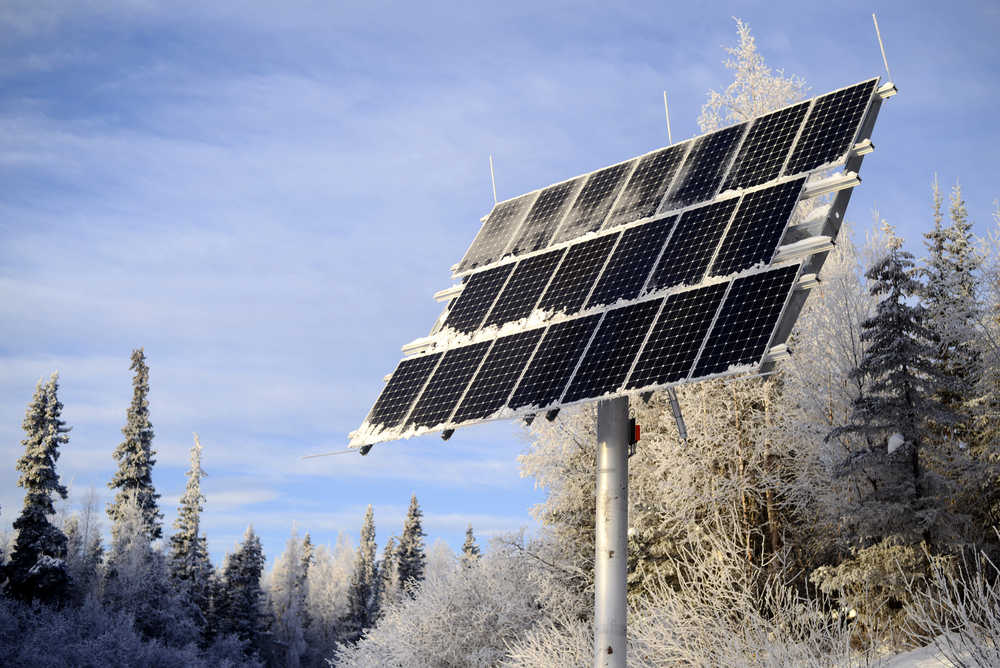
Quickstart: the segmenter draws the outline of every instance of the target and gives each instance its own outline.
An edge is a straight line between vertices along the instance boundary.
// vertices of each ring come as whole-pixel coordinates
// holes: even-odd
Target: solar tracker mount
[[[429,334],[404,346],[404,355],[362,425],[350,435],[350,444],[366,452],[372,444],[496,419],[525,417],[577,403],[637,394],[721,376],[770,372],[788,350],[785,342],[836,238],[864,157],[874,149],[871,136],[881,103],[897,89],[874,78],[497,203],[452,273],[460,282],[435,296],[448,303]],[[827,202],[803,204],[822,196]]]

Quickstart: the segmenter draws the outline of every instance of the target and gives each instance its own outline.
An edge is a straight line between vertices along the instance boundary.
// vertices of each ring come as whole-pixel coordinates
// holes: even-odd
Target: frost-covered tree
[[[152,546],[147,532],[148,528],[143,510],[136,500],[125,498],[119,506],[118,530],[112,534],[112,541],[105,565],[102,587],[102,601],[107,608],[127,612],[134,617],[136,628],[145,638],[179,646],[196,641],[198,637],[194,611],[189,601],[173,587],[170,581],[166,556]]]
[[[246,644],[248,654],[259,653],[262,647],[262,635],[265,631],[264,596],[260,582],[265,559],[259,539],[250,525],[246,531],[242,542],[227,556],[216,593],[214,609],[219,634],[233,634]]]
[[[975,426],[977,444],[976,451],[980,457],[989,461],[1000,461],[1000,200],[994,203],[994,228],[987,237],[988,261],[985,274],[985,305],[980,329],[983,348],[983,362],[979,388],[977,392],[981,399],[976,411]],[[995,517],[996,523],[1000,523],[1000,512]]]
[[[373,507],[369,503],[364,517],[360,537],[360,543],[348,593],[348,611],[341,625],[344,638],[350,641],[356,641],[374,622],[373,610],[376,581],[376,570],[375,557],[376,551]]]
[[[339,625],[348,610],[348,591],[355,564],[355,552],[347,535],[341,532],[333,549],[321,544],[314,549],[313,561],[308,570],[307,581],[307,599],[308,623],[305,630],[307,651],[302,663],[309,666],[326,666],[325,659],[331,656],[341,634]]]
[[[175,532],[170,539],[171,550],[170,557],[170,575],[175,587],[183,593],[199,612],[204,621],[208,613],[209,599],[209,580],[212,570],[207,548],[206,537],[200,533],[200,518],[205,499],[200,490],[200,481],[205,475],[201,465],[202,446],[196,433],[190,456],[190,467],[187,473],[187,483],[185,491],[181,498],[177,518],[174,523]]]
[[[938,371],[950,379],[949,387],[943,388],[937,399],[956,416],[957,420],[947,425],[931,425],[938,439],[968,442],[972,440],[971,425],[981,367],[981,356],[977,326],[980,320],[979,287],[980,258],[975,248],[971,224],[960,186],[956,183],[950,196],[949,225],[943,226],[942,197],[936,178],[932,190],[933,214],[933,229],[924,235],[928,256],[921,272],[924,282],[920,295],[925,311],[924,321],[936,350],[933,362]]]
[[[468,566],[478,560],[480,556],[480,549],[476,542],[471,523],[467,527],[465,540],[462,547],[462,555],[461,559],[464,566]]]
[[[314,561],[314,554],[315,548],[312,542],[310,534],[306,532],[301,544],[301,560],[299,572],[299,578],[296,584],[298,595],[300,599],[300,603],[302,624],[304,628],[308,626],[309,622],[309,617],[307,601],[308,599],[309,571]]]
[[[154,434],[149,418],[148,394],[149,390],[149,371],[143,349],[139,348],[132,351],[130,369],[134,371],[133,384],[133,396],[122,432],[125,438],[113,453],[118,465],[118,469],[108,484],[111,489],[117,490],[115,498],[106,510],[113,523],[112,528],[114,532],[121,518],[120,508],[125,499],[133,498],[142,510],[147,534],[152,541],[162,536],[162,515],[159,511],[157,501],[160,495],[155,491],[152,480],[152,469],[155,463],[155,451],[151,448]]]
[[[301,658],[306,648],[304,636],[304,623],[305,591],[303,591],[307,575],[304,569],[304,554],[303,545],[294,526],[286,545],[285,550],[276,561],[271,575],[268,595],[272,617],[271,629],[277,657],[282,665],[295,668],[301,665]]]
[[[413,494],[404,524],[403,530],[396,553],[397,559],[398,576],[401,586],[405,589],[418,583],[423,579],[426,560],[424,541],[425,534],[422,529],[422,512],[419,506],[415,495]]]
[[[13,522],[17,537],[6,571],[8,593],[21,600],[59,601],[67,595],[68,581],[65,562],[67,543],[66,535],[48,519],[54,514],[53,495],[66,499],[67,489],[61,484],[55,468],[60,446],[68,442],[67,427],[61,418],[62,404],[58,398],[58,374],[54,373],[47,383],[38,382],[22,426],[26,435],[22,442],[26,450],[15,466],[20,473],[18,485],[25,490],[24,504],[20,516]]]
[[[90,596],[96,596],[99,582],[99,568],[104,554],[99,517],[98,500],[96,492],[92,487],[85,498],[81,510],[66,519],[63,530],[67,538],[67,548],[66,563],[74,602],[78,604]]]
[[[796,76],[785,76],[783,69],[774,72],[766,65],[748,25],[739,19],[735,19],[739,38],[739,46],[725,48],[730,57],[723,63],[733,76],[733,80],[721,94],[711,89],[708,94],[708,100],[702,109],[698,124],[703,132],[708,132],[755,117],[804,99],[807,89],[804,80]]]
[[[446,541],[440,538],[435,540],[427,551],[425,570],[425,579],[433,576],[442,576],[450,572],[456,568],[457,564],[456,556]]]

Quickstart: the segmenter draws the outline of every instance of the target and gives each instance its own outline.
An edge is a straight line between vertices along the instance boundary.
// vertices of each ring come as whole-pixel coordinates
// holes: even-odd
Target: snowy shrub
[[[342,667],[399,666],[483,667],[499,665],[506,656],[508,645],[525,634],[534,625],[546,617],[538,596],[537,571],[530,559],[515,550],[497,544],[493,551],[467,567],[429,576],[413,590],[414,598],[405,597],[385,611],[377,626],[372,629],[355,645],[344,646],[339,650],[335,665]]]

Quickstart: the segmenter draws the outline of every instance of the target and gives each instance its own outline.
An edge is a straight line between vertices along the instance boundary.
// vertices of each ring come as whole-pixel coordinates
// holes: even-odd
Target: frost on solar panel
[[[687,206],[710,199],[715,195],[732,155],[739,144],[748,124],[744,123],[705,135],[695,140],[691,149],[675,179],[675,183],[660,210],[666,211]]]
[[[508,406],[513,409],[534,406],[541,409],[558,401],[593,333],[602,314],[593,314],[588,316],[562,322],[549,327],[535,355],[517,386]]]
[[[490,341],[482,342],[446,351],[444,356],[417,402],[407,422],[407,426],[424,427],[431,427],[442,423],[448,418],[465,389],[490,345]]]
[[[782,237],[783,232],[799,198],[805,178],[802,178],[745,194],[742,198],[710,271],[711,275],[724,276],[748,269],[760,263],[769,263]]]
[[[563,401],[570,402],[588,398],[595,398],[618,389],[624,381],[663,300],[655,299],[608,311],[570,384]]]
[[[395,427],[405,418],[414,399],[423,387],[442,354],[436,353],[430,355],[402,360],[379,396],[366,421],[372,427],[390,428]]]
[[[807,101],[758,118],[752,124],[728,175],[722,190],[752,187],[777,178],[779,174],[809,106]]]
[[[807,171],[840,159],[851,147],[857,133],[859,125],[868,106],[878,80],[874,79],[819,97],[816,101],[794,150],[786,170],[789,174]]]
[[[554,238],[555,243],[571,240],[590,232],[600,229],[622,186],[635,164],[635,159],[603,169],[590,175]]]
[[[735,197],[686,211],[682,215],[650,279],[650,289],[654,290],[666,288],[681,284],[695,284],[701,281],[716,250],[739,200]]]
[[[733,368],[759,364],[763,356],[798,272],[799,266],[794,265],[744,277],[735,280],[724,302],[697,364],[693,377],[701,377],[729,371]]]
[[[625,230],[622,238],[612,255],[588,302],[587,306],[612,304],[620,299],[630,300],[636,298],[644,286],[652,268],[678,216],[672,216]]]
[[[458,331],[466,333],[477,330],[505,283],[515,264],[506,264],[485,270],[468,278],[462,291],[455,301],[445,321],[444,325]]]
[[[599,237],[571,246],[541,300],[538,308],[553,312],[574,313],[581,308],[620,233]]]
[[[462,272],[482,266],[501,258],[518,228],[518,225],[524,217],[535,198],[535,192],[497,204],[484,223],[469,249],[455,271]]]
[[[541,192],[524,221],[509,251],[517,255],[532,252],[548,246],[566,211],[584,180],[583,176],[578,178],[548,187]]]
[[[665,193],[672,182],[675,173],[683,158],[688,147],[686,143],[669,147],[647,155],[641,159],[622,191],[612,213],[605,222],[603,229],[607,229],[654,215]]]
[[[505,406],[512,389],[522,373],[544,330],[536,329],[497,339],[472,383],[452,421],[456,423],[485,418],[495,413]]]
[[[674,294],[668,297],[626,385],[627,389],[634,389],[677,382],[686,378],[691,369],[727,287],[728,283],[720,283],[701,288]]]
[[[499,325],[527,317],[532,311],[554,272],[559,261],[566,251],[564,248],[525,259],[519,262],[510,279],[501,293],[489,315],[484,326]]]

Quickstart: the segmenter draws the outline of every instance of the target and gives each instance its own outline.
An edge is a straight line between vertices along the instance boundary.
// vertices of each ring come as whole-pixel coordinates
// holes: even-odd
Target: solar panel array
[[[449,304],[427,352],[401,360],[360,429],[352,434],[352,444],[361,445],[491,419],[528,414],[567,404],[759,369],[803,272],[803,258],[774,261],[810,176],[848,158],[875,96],[877,79],[871,80],[497,204],[455,271],[464,279],[461,293]]]

